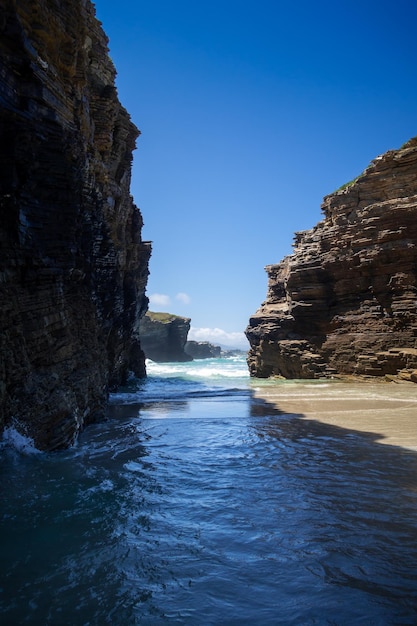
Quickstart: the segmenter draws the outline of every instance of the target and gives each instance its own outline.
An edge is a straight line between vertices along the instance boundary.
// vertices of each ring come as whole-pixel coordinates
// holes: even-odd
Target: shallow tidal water
[[[88,427],[72,450],[51,454],[40,453],[12,430],[7,431],[0,446],[1,496],[0,560],[0,624],[78,625],[184,624],[189,625],[343,625],[360,624],[390,625],[417,624],[417,449],[380,442],[377,436],[349,427],[349,413],[343,425],[322,422],[316,406],[316,419],[297,410],[297,395],[305,402],[309,396],[326,398],[326,411],[330,415],[332,398],[344,407],[343,397],[352,399],[352,387],[311,382],[275,383],[249,380],[243,358],[197,361],[190,364],[148,365],[148,380],[134,381],[111,397],[107,421]],[[400,412],[404,402],[411,411],[416,392],[409,386],[389,410]],[[363,387],[359,399],[367,399],[362,419],[371,413],[375,397]],[[349,405],[353,423],[360,419],[362,401]],[[291,389],[291,402],[284,411],[276,398],[287,399]]]

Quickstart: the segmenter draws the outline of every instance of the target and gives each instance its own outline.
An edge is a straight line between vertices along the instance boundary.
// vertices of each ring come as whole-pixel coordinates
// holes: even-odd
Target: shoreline
[[[307,381],[281,381],[268,379],[267,383],[257,381],[252,383],[253,398],[271,405],[279,411],[302,420],[312,420],[325,424],[372,435],[377,443],[397,446],[417,452],[417,389],[413,383],[378,382],[344,378],[335,380]]]

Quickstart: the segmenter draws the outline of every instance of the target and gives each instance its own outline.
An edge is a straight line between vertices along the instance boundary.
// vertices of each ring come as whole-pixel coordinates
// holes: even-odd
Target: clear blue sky
[[[321,219],[321,198],[360,173],[376,155],[401,145],[417,133],[417,2],[413,0],[297,0],[96,0],[96,11],[110,40],[110,54],[116,66],[119,97],[141,132],[134,158],[132,194],[145,219],[143,238],[154,241],[148,289],[152,308],[191,317],[193,330],[190,337],[237,345],[249,319],[266,297],[267,280],[264,265],[278,262],[290,252],[294,232],[311,228]]]

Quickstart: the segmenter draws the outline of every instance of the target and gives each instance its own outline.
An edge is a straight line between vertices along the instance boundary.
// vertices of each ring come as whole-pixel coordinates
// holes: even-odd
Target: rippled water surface
[[[2,516],[1,520],[0,619],[3,624],[75,625],[200,624],[248,625],[301,624],[417,624],[417,453],[397,446],[383,445],[355,430],[333,426],[283,412],[255,396],[240,359],[158,367],[150,363],[148,381],[132,381],[128,387],[112,397],[107,421],[87,428],[76,447],[63,453],[39,454],[12,432],[7,433],[0,450]]]

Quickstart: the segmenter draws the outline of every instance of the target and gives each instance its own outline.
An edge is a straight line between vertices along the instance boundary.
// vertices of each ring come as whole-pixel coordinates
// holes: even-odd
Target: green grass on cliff
[[[357,181],[360,176],[359,174],[358,176],[348,182],[345,183],[341,186],[334,191],[337,192],[343,190],[352,185]]]
[[[182,317],[177,315],[163,312],[157,312],[147,311],[146,316],[152,320],[153,321],[157,321],[161,323],[168,323],[176,319]]]

